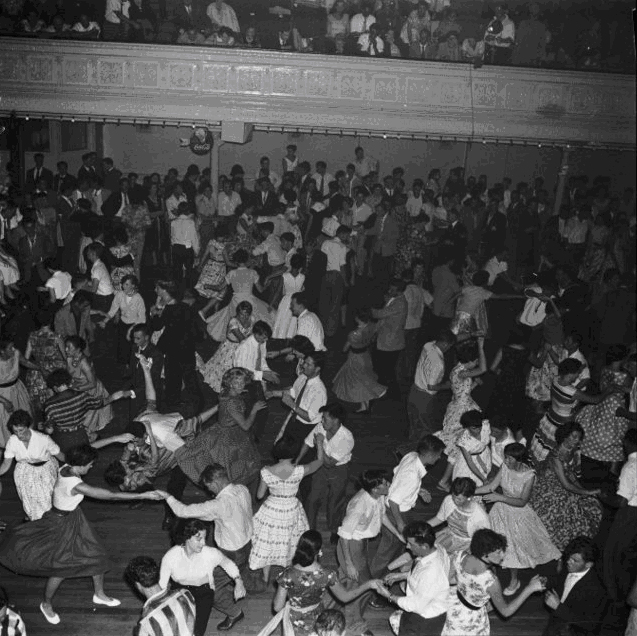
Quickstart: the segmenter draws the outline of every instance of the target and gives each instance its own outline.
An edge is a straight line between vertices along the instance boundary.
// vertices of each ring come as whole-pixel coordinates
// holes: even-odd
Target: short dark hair
[[[304,357],[314,352],[315,350],[314,346],[310,340],[305,336],[300,335],[296,335],[291,338],[289,344],[290,348],[297,351],[303,355]]]
[[[573,358],[567,358],[561,362],[558,366],[558,376],[568,375],[575,374],[581,371],[583,365],[580,361]]]
[[[272,335],[272,328],[266,322],[262,321],[257,321],[254,325],[252,331],[253,335],[258,336],[265,336],[269,339]]]
[[[389,481],[389,477],[386,471],[382,469],[371,469],[363,472],[358,479],[358,483],[361,488],[367,492],[371,492],[375,488],[382,484],[385,481]]]
[[[565,563],[573,554],[580,554],[582,557],[585,563],[595,563],[599,557],[599,549],[592,539],[584,535],[580,535],[571,540],[564,549],[563,554],[563,559]]]
[[[471,478],[465,477],[460,477],[453,480],[451,486],[451,495],[462,495],[467,497],[471,497],[475,495],[476,488],[476,484]]]
[[[108,464],[104,472],[104,479],[107,484],[112,487],[121,487],[125,482],[126,474],[126,470],[121,461],[114,460]]]
[[[176,282],[172,280],[157,280],[155,284],[170,295],[174,299],[178,299],[178,286]]]
[[[472,279],[472,283],[476,286],[482,286],[486,285],[489,281],[490,276],[488,272],[484,270],[479,270],[473,275]]]
[[[274,231],[274,224],[271,222],[263,222],[265,223],[260,223],[258,227],[263,231],[270,232],[268,233],[273,233]]]
[[[299,269],[299,270],[303,268],[305,264],[305,260],[303,256],[300,254],[295,254],[291,257],[290,261],[290,265],[292,269]]]
[[[293,437],[286,433],[274,444],[272,451],[273,458],[277,460],[288,459],[294,459],[298,454],[300,450],[300,443]]]
[[[485,418],[482,412],[476,409],[472,409],[462,414],[460,421],[461,426],[464,428],[481,427],[482,423]]]
[[[176,528],[174,537],[176,545],[184,545],[186,541],[202,531],[207,529],[206,523],[198,519],[188,519],[180,528]]]
[[[70,466],[78,467],[85,466],[97,459],[98,455],[97,450],[88,444],[84,444],[70,448],[65,454],[66,463]]]
[[[428,434],[422,438],[418,443],[416,451],[419,455],[424,453],[431,452],[441,453],[445,450],[445,445],[440,438],[432,434]]]
[[[135,325],[134,325],[131,330],[131,335],[137,333],[142,333],[147,336],[150,337],[151,333],[151,330],[149,326],[145,323],[139,323]]]
[[[317,636],[329,636],[334,633],[340,634],[346,629],[346,622],[344,614],[339,609],[326,609],[321,612],[317,618],[314,625],[314,630],[317,634]]]
[[[435,533],[432,527],[427,523],[423,521],[414,521],[407,524],[403,531],[404,540],[413,539],[419,546],[426,545],[431,549],[435,543]]]
[[[475,531],[471,540],[470,547],[470,553],[475,557],[480,559],[487,555],[499,550],[505,551],[507,547],[507,540],[504,536],[486,528],[482,528]]]
[[[308,530],[302,534],[299,540],[291,564],[306,567],[314,563],[322,547],[322,536],[317,530]]]
[[[86,341],[78,335],[72,335],[65,338],[65,344],[70,344],[80,351],[83,351],[86,347]]]
[[[326,358],[326,353],[321,351],[315,351],[305,356],[313,359],[316,366],[323,370],[325,366]]]
[[[555,433],[555,437],[556,447],[559,447],[569,436],[575,432],[579,432],[583,440],[585,434],[584,430],[581,425],[577,422],[569,422],[561,426],[558,426]]]
[[[406,284],[404,280],[398,278],[394,278],[389,282],[389,287],[393,287],[397,289],[401,293],[405,291],[406,287]]]
[[[303,292],[295,292],[292,296],[291,298],[297,302],[299,304],[306,308],[308,307],[308,299],[307,295]]]
[[[214,463],[207,466],[202,472],[200,478],[200,480],[203,484],[212,482],[215,479],[222,476],[228,478],[228,474],[226,469],[221,465],[217,463]]]
[[[533,467],[533,464],[528,452],[526,446],[522,444],[517,442],[507,444],[504,448],[504,455],[512,458],[519,462],[527,465],[528,466]],[[506,428],[503,424],[501,428]]]
[[[56,369],[50,373],[46,380],[47,386],[53,390],[61,386],[66,385],[70,386],[72,379],[69,373],[66,369],[60,368],[61,369]]]
[[[330,416],[337,419],[342,423],[345,423],[347,416],[347,412],[343,405],[337,402],[331,402],[320,408],[318,412],[326,413]]]
[[[240,263],[246,263],[249,259],[249,253],[244,249],[237,249],[232,256],[232,258],[235,262]]]
[[[15,427],[22,428],[24,427],[29,428],[33,425],[33,418],[27,411],[23,410],[17,410],[12,413],[7,422],[7,428],[12,434],[15,433]]]
[[[125,579],[132,584],[138,583],[141,587],[148,588],[155,586],[159,583],[160,575],[160,566],[153,558],[146,556],[139,556],[132,559],[128,564],[125,570]]]

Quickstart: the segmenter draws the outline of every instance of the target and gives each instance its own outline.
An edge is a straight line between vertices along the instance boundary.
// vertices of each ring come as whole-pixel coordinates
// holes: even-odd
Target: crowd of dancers
[[[113,161],[104,159],[101,174],[89,152],[76,179],[63,164],[48,183],[41,157],[22,191],[15,186],[1,198],[0,297],[3,307],[0,347],[0,476],[12,470],[25,519],[5,519],[0,537],[0,564],[18,574],[47,578],[40,611],[50,625],[62,622],[53,600],[65,578],[92,577],[94,605],[119,606],[103,589],[109,551],[82,512],[82,500],[161,501],[173,545],[159,562],[142,554],[127,564],[126,579],[145,599],[138,633],[204,636],[213,608],[225,615],[216,630],[241,632],[245,604],[274,585],[273,615],[260,634],[373,636],[365,616],[375,610],[388,612],[388,627],[397,635],[489,635],[491,610],[509,618],[535,593],[542,594],[548,617],[545,636],[599,634],[606,628],[637,635],[637,468],[635,310],[635,206],[631,191],[611,197],[608,180],[572,179],[557,215],[540,178],[512,189],[509,179],[491,187],[455,168],[444,185],[435,169],[405,192],[402,167],[379,180],[378,162],[357,147],[354,161],[331,176],[322,160],[314,171],[287,146],[281,179],[263,156],[251,191],[241,165],[214,184],[193,165],[181,182],[175,169],[164,178],[112,175]],[[391,405],[398,443],[394,473],[374,468],[352,474],[353,454],[366,446],[365,424],[382,402]],[[102,447],[123,444],[121,456],[105,468],[106,489],[85,482]],[[124,382],[111,394],[97,375],[90,355],[110,359]],[[0,615],[15,635],[27,631],[4,591],[0,596]],[[323,509],[338,568],[324,567],[319,517]],[[122,434],[105,435],[119,400],[129,409],[130,422]],[[183,503],[188,482],[204,488],[211,497],[200,504]],[[340,347],[346,358],[329,383],[326,375]],[[444,497],[436,512],[431,502],[436,491]]]

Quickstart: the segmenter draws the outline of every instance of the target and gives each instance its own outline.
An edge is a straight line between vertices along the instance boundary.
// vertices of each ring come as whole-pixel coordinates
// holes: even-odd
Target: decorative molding
[[[339,128],[419,134],[473,136],[487,135],[508,139],[635,145],[635,85],[632,76],[482,66],[479,70],[463,64],[292,54],[267,51],[209,49],[204,47],[153,46],[111,43],[38,41],[9,38],[0,39],[0,73],[3,89],[0,111],[103,117],[138,117],[151,120],[210,121],[244,121],[261,124]]]

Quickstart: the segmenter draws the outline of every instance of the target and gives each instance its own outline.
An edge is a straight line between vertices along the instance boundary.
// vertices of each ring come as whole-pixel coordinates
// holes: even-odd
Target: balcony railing
[[[635,78],[620,75],[486,66],[478,69],[466,64],[278,53],[273,51],[64,41],[37,41],[13,38],[0,40],[0,112],[35,116],[90,117],[96,120],[137,119],[140,123],[169,121],[181,123],[235,121],[285,127],[382,132],[395,135],[422,135],[520,142],[624,146],[635,146]]]

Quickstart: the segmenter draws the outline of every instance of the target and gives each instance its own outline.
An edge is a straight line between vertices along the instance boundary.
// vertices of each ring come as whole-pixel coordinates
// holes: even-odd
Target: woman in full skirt
[[[286,340],[292,338],[296,333],[297,319],[293,316],[290,306],[291,298],[294,293],[300,292],[304,290],[305,275],[300,272],[303,265],[303,257],[295,253],[291,260],[291,271],[283,274],[283,290],[284,294],[278,306],[274,324],[272,338]]]
[[[120,605],[120,601],[106,595],[104,591],[104,574],[109,568],[109,560],[107,552],[79,507],[85,496],[106,501],[128,501],[144,499],[157,500],[162,498],[157,492],[135,493],[118,493],[85,484],[82,479],[89,471],[97,458],[97,450],[87,444],[69,450],[66,456],[67,464],[60,468],[53,492],[51,509],[39,520],[13,527],[0,536],[0,564],[17,574],[48,578],[40,609],[48,623],[57,624],[61,621],[52,604],[54,595],[65,578],[92,577],[94,587],[93,604],[114,607]],[[118,436],[118,441],[127,442],[131,436]],[[111,438],[102,442],[111,443]]]
[[[377,382],[377,377],[373,370],[370,348],[376,334],[376,329],[371,320],[371,310],[362,307],[355,315],[356,327],[349,335],[344,350],[349,353],[346,361],[336,375],[333,382],[333,391],[339,399],[348,402],[361,403],[358,412],[368,412],[370,401],[382,397],[388,388]]]

